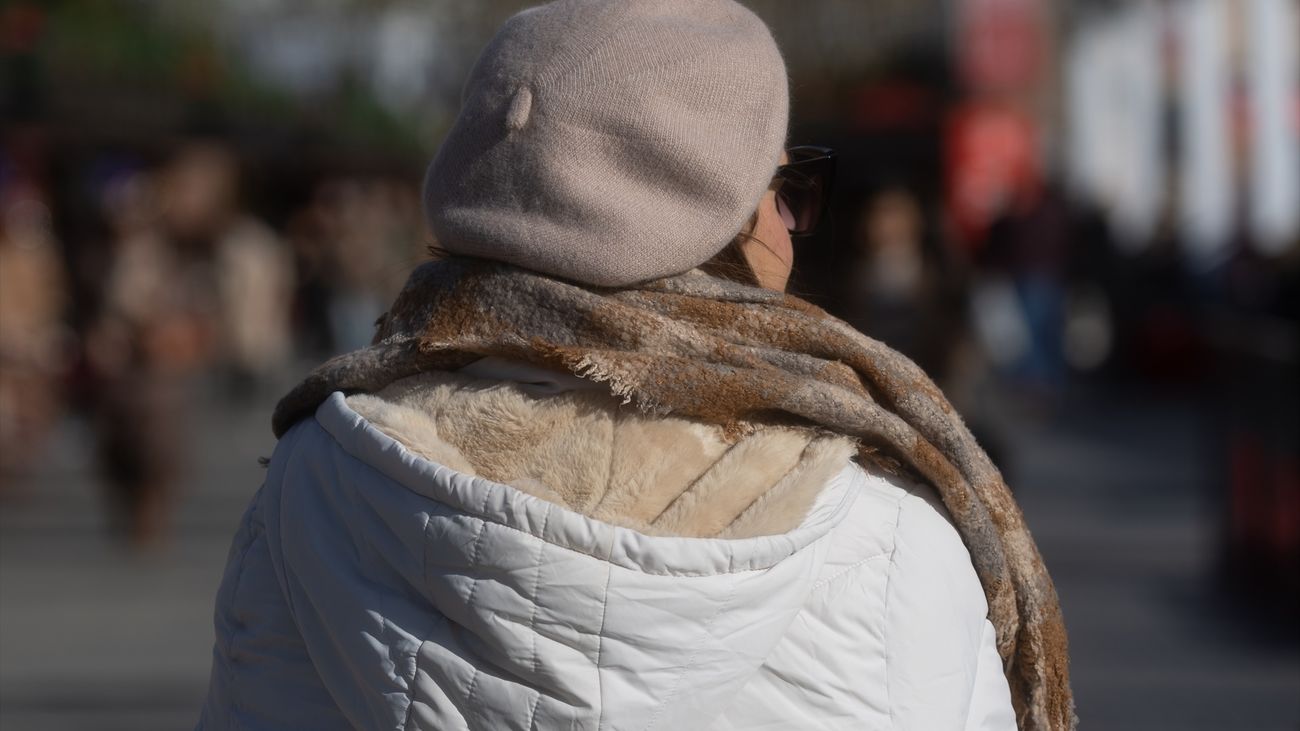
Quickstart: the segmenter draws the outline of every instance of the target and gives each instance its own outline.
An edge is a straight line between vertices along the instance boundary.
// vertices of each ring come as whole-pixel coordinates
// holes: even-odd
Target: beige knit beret
[[[479,58],[466,85],[461,112],[425,176],[424,211],[439,246],[450,252],[502,261],[577,282],[614,287],[683,272],[708,260],[732,240],[756,208],[776,168],[786,133],[788,112],[787,76],[782,57],[766,25],[734,0],[561,0],[517,14],[504,24]]]

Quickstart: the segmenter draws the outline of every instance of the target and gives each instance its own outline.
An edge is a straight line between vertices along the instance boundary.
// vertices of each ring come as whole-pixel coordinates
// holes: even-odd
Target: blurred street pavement
[[[172,540],[154,555],[134,555],[108,534],[102,493],[96,480],[92,432],[82,421],[66,421],[51,444],[44,468],[19,487],[0,513],[0,727],[5,731],[42,731],[46,729],[152,730],[193,728],[206,690],[213,634],[211,618],[213,600],[236,523],[264,476],[256,458],[270,455],[274,445],[269,416],[274,397],[242,408],[210,388],[203,390],[191,431],[191,474],[178,497]]]
[[[1300,642],[1295,629],[1219,599],[1215,499],[1208,471],[1209,422],[1185,403],[1108,392],[1080,397],[1045,425],[1003,418],[1013,483],[1059,588],[1071,634],[1075,685],[1083,728],[1113,730],[1295,731],[1300,725]],[[246,408],[212,394],[203,398],[193,432],[195,466],[179,503],[174,541],[155,556],[134,556],[108,539],[93,464],[91,433],[82,423],[68,420],[57,433],[44,466],[6,500],[0,517],[0,727],[7,731],[86,729],[149,731],[192,727],[206,689],[211,638],[211,605],[235,522],[263,476],[256,460],[273,449],[268,417],[272,397]]]
[[[1300,627],[1293,618],[1227,599],[1221,575],[1218,458],[1214,417],[1204,406],[1206,395],[1162,396],[1149,389],[1133,393],[1108,390],[1074,392],[1046,426],[1027,420],[1008,420],[1012,484],[1056,584],[1070,635],[1074,687],[1081,728],[1102,730],[1293,731],[1300,728]]]

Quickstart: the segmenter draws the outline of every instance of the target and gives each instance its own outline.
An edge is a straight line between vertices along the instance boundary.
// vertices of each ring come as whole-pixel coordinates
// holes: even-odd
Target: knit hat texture
[[[497,260],[589,285],[618,287],[683,272],[707,261],[732,240],[756,209],[778,163],[787,130],[788,84],[783,59],[766,25],[735,0],[561,0],[519,13],[504,24],[479,58],[466,85],[461,112],[425,176],[425,214],[439,246],[452,253]]]

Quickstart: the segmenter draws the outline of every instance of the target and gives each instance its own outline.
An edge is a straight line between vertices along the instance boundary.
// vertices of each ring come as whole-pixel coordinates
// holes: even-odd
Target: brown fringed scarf
[[[913,362],[797,297],[726,281],[695,271],[618,291],[580,287],[502,264],[468,260],[447,260],[419,266],[385,317],[371,347],[329,360],[278,403],[272,426],[279,437],[333,392],[375,392],[397,379],[430,370],[455,370],[482,356],[499,356],[562,369],[609,385],[613,392],[649,412],[693,418],[739,430],[754,422],[804,423],[858,439],[861,459],[915,473],[937,488],[965,542],[984,589],[1021,729],[1066,731],[1076,726],[1068,674],[1067,640],[1055,589],[1017,506],[1000,475],[937,387]]]

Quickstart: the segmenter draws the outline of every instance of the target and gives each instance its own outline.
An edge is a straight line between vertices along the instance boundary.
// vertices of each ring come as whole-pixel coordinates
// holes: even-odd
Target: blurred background
[[[794,290],[910,355],[939,381],[1010,479],[1057,582],[1072,640],[1078,710],[1086,729],[1300,729],[1300,8],[1295,0],[747,0],[774,30],[791,68],[794,143],[835,146],[841,156],[831,226],[800,246]],[[237,518],[262,479],[258,459],[274,449],[268,416],[276,398],[321,358],[366,344],[377,317],[431,242],[418,207],[421,173],[456,114],[459,91],[474,59],[497,25],[528,2],[448,0],[248,0],[200,3],[153,0],[0,0],[0,728],[172,729],[192,727],[207,686],[213,597]]]

